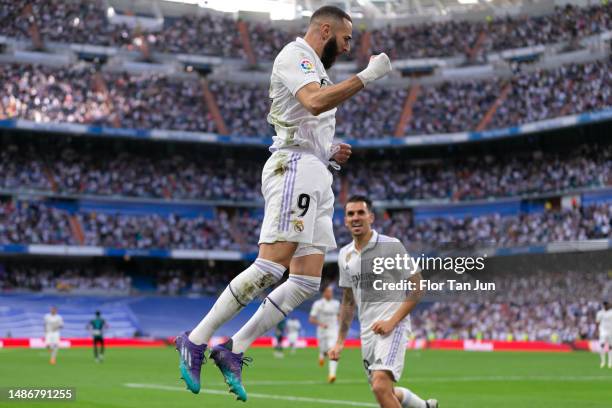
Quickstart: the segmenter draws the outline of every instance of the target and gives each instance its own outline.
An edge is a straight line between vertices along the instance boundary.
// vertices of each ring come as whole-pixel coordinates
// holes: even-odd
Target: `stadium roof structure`
[[[557,6],[572,4],[583,6],[599,4],[602,0],[161,0],[166,2],[196,4],[202,7],[227,12],[235,12],[246,11],[268,13],[273,20],[292,20],[310,16],[314,10],[324,5],[335,5],[349,12],[354,18],[372,20],[403,19],[435,19],[445,20],[453,18],[481,18],[488,15],[495,16],[509,14],[545,14],[550,12]],[[144,0],[123,0],[135,2]]]

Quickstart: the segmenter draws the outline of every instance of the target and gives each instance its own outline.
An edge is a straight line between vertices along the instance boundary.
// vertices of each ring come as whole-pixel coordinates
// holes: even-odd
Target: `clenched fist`
[[[333,153],[331,159],[335,161],[336,163],[341,164],[345,164],[350,157],[352,153],[351,146],[345,143],[337,143],[332,148]]]
[[[357,76],[363,83],[365,88],[368,83],[381,78],[387,75],[392,70],[392,66],[389,57],[384,53],[382,53],[371,57],[368,66],[362,71],[357,74]]]

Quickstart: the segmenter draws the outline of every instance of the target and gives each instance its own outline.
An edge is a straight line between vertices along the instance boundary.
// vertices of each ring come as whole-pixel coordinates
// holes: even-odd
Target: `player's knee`
[[[288,280],[295,285],[299,289],[298,292],[303,296],[304,300],[309,298],[313,296],[319,292],[320,285],[321,281],[321,277],[304,276],[292,274],[290,274]]]
[[[393,395],[393,384],[388,377],[386,373],[378,371],[374,371],[372,378],[371,386],[372,392],[377,396]]]
[[[249,303],[264,290],[270,286],[281,280],[286,269],[283,265],[265,259],[257,258],[253,264],[243,272],[234,278],[230,283],[229,287],[232,293],[238,302],[244,305]]]

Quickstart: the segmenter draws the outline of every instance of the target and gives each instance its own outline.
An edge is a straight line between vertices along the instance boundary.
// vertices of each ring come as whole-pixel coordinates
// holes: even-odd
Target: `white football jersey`
[[[275,128],[274,142],[270,150],[274,151],[286,148],[297,151],[311,153],[327,164],[331,155],[331,151],[335,130],[335,118],[336,108],[332,109],[317,116],[312,115],[298,100],[295,95],[304,86],[313,82],[322,87],[331,85],[332,83],[319,57],[309,44],[301,38],[296,38],[296,41],[290,43],[283,48],[274,61],[271,77],[269,95],[272,101],[270,112],[267,117],[267,121]]]
[[[596,321],[599,325],[599,333],[612,334],[612,309],[607,310],[599,310],[596,316]]]
[[[338,329],[338,316],[340,312],[340,302],[335,299],[328,300],[321,298],[314,302],[310,314],[310,316],[315,318],[320,322],[327,325],[327,328],[317,327],[317,336],[319,337],[337,333]]]
[[[58,314],[54,314],[48,313],[44,316],[45,330],[46,333],[52,333],[57,332],[58,334],[63,324],[63,318]]]
[[[362,297],[360,285],[361,271],[361,253],[375,246],[380,242],[401,242],[396,238],[386,236],[373,231],[372,237],[366,246],[360,252],[355,248],[354,241],[340,249],[338,256],[339,276],[339,286],[345,288],[351,288],[353,292],[355,302],[358,309],[358,316],[361,328],[361,332],[360,336],[363,341],[371,338],[374,334],[371,328],[376,321],[389,319],[396,311],[401,303],[393,302],[362,302]],[[410,330],[410,318],[408,315],[403,321],[407,330]]]
[[[292,333],[298,335],[301,329],[301,324],[299,320],[297,319],[289,319],[286,326],[289,337]]]

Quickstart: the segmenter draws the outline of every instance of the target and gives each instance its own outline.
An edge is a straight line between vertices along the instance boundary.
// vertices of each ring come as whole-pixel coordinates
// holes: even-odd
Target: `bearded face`
[[[336,60],[337,56],[341,54],[341,52],[338,47],[337,41],[335,36],[332,36],[325,44],[322,52],[321,61],[323,65],[326,70],[332,67]]]

